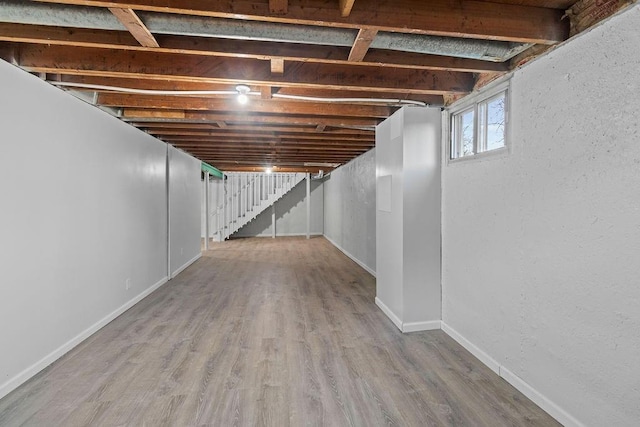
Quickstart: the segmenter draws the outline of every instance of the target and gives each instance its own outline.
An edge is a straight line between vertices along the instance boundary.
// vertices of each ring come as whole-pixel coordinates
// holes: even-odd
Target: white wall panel
[[[640,214],[640,120],[640,81],[638,51],[640,44],[640,6],[636,6],[516,71],[511,84],[511,154],[446,165],[443,175],[443,321],[495,361],[503,372],[533,388],[540,399],[551,403],[545,407],[567,425],[628,426],[640,424],[640,333]]]
[[[377,263],[377,282],[376,303],[403,332],[440,328],[441,312],[440,249],[440,172],[441,114],[439,109],[429,108],[406,107],[399,110],[376,128],[376,171],[379,202],[376,215]]]
[[[72,347],[130,304],[166,280],[166,209],[165,144],[88,105],[5,62],[0,61],[0,127],[1,131],[0,152],[0,262],[2,266],[2,279],[0,283],[0,397]],[[131,289],[125,289],[128,278]]]
[[[371,273],[375,274],[376,266],[376,220],[375,213],[376,197],[375,174],[375,161],[376,153],[373,149],[333,171],[324,181],[324,235],[330,241]]]
[[[201,161],[169,145],[169,184],[170,250],[171,275],[174,276],[200,256],[201,252],[201,238],[200,234],[201,218],[201,199],[202,193],[201,170]]]

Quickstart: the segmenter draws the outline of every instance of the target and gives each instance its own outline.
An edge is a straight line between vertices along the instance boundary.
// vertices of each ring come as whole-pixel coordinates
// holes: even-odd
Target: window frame
[[[445,132],[446,159],[447,163],[454,163],[461,162],[483,158],[489,156],[501,155],[510,152],[509,130],[510,126],[510,79],[492,83],[478,92],[470,95],[466,97],[446,108],[446,127]],[[505,102],[504,113],[505,118],[504,141],[503,147],[478,152],[480,129],[479,111],[481,105],[487,105],[504,93]],[[463,151],[462,138],[462,132],[459,131],[463,115],[469,111],[474,111],[473,122],[474,126],[473,143],[474,154],[452,158],[452,154],[459,154]],[[486,135],[485,138],[484,144],[486,144]]]

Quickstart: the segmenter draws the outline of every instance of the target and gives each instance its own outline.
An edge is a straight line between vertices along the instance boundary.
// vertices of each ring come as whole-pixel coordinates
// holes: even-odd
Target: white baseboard
[[[566,427],[584,427],[584,424],[579,421],[574,417],[549,399],[522,379],[513,373],[464,337],[459,333],[444,322],[441,322],[443,331],[465,348],[484,364],[532,401]]]
[[[531,386],[522,379],[504,367],[500,365],[500,376],[515,388],[527,397],[559,422],[566,427],[584,427],[584,424],[579,421],[574,417]]]
[[[167,282],[169,278],[165,277],[136,296],[86,329],[47,355],[43,358],[16,375],[4,383],[0,385],[0,399],[5,396],[42,370],[71,350],[83,341],[109,323],[120,315]]]
[[[401,332],[405,333],[441,329],[441,321],[437,320],[433,321],[411,322],[404,323],[392,310],[377,297],[376,296],[375,301],[376,304],[383,312],[396,326]]]
[[[402,332],[406,333],[409,332],[425,331],[430,330],[437,330],[441,329],[441,321],[437,320],[432,321],[412,322],[402,323]]]
[[[172,271],[171,278],[177,277],[176,276],[183,271],[202,256],[202,252],[199,252],[196,256],[191,259],[184,264],[173,272]]]
[[[396,326],[401,332],[402,330],[402,322],[398,316],[389,308],[377,297],[375,297],[375,303],[383,312]]]
[[[368,272],[373,276],[376,277],[376,272],[361,261],[354,256],[339,245],[333,240],[326,235],[322,236],[327,240],[344,254]]]
[[[448,325],[442,320],[441,325],[443,331],[447,334],[471,353],[484,364],[497,374],[500,375],[500,364],[486,353],[472,343]]]

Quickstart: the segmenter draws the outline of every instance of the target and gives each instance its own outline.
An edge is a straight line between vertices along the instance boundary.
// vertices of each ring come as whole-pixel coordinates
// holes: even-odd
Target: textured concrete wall
[[[376,265],[376,230],[375,205],[376,197],[375,166],[375,148],[335,170],[324,180],[324,235],[330,241],[371,273],[375,273]]]
[[[510,155],[448,164],[443,171],[443,321],[490,358],[516,382],[527,383],[551,412],[567,425],[620,426],[640,425],[640,285],[640,121],[640,83],[638,47],[640,43],[640,6],[635,7],[517,71],[511,81]]]

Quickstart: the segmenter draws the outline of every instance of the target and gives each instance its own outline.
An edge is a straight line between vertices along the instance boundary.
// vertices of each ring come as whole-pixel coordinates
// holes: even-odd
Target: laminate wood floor
[[[552,418],[440,331],[402,334],[374,304],[376,280],[322,238],[253,238],[216,244],[199,261],[0,401],[0,425],[5,426],[369,426],[558,426]]]

